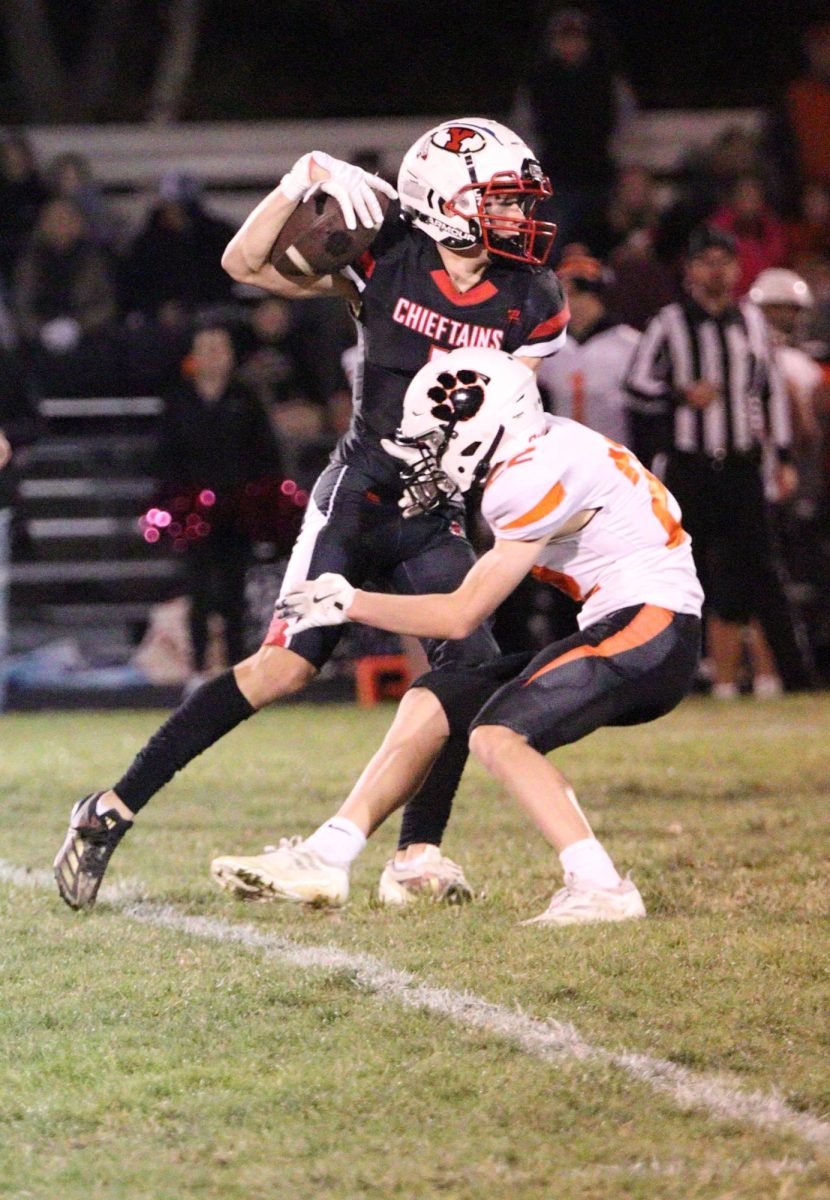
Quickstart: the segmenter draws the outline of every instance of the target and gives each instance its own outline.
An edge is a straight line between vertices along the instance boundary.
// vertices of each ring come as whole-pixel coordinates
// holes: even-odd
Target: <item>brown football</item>
[[[338,271],[359,257],[375,239],[379,226],[367,227],[359,223],[354,231],[347,228],[340,205],[333,196],[318,190],[308,199],[297,205],[278,235],[270,254],[271,263],[281,275],[297,277],[326,275]],[[383,193],[375,192],[384,214],[390,199]]]

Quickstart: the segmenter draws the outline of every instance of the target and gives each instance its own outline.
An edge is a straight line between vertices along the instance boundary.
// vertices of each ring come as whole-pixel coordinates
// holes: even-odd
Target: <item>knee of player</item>
[[[440,700],[433,692],[426,688],[415,686],[406,691],[389,733],[398,732],[403,740],[408,740],[411,736],[422,735],[434,740],[444,740],[449,735],[450,729],[448,717]]]
[[[235,671],[238,685],[253,706],[258,709],[286,696],[302,690],[316,674],[316,668],[300,656],[281,647],[265,645],[253,655],[236,666]]]
[[[488,770],[495,773],[504,765],[514,747],[524,743],[524,738],[509,728],[499,725],[479,725],[470,732],[469,743],[470,751],[479,762]]]

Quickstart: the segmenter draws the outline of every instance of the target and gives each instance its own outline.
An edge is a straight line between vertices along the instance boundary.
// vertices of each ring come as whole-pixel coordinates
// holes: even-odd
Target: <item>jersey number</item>
[[[685,534],[680,523],[672,514],[669,508],[669,495],[663,483],[651,472],[644,467],[635,456],[623,446],[609,440],[609,455],[616,466],[633,485],[637,485],[643,477],[646,481],[651,497],[651,506],[655,516],[668,534],[666,544],[667,548],[674,548],[684,542]]]

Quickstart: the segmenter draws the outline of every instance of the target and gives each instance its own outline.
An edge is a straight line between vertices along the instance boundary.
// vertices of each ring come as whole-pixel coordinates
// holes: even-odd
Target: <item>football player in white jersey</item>
[[[636,885],[621,876],[590,827],[567,781],[544,755],[603,726],[647,722],[673,709],[689,689],[698,659],[702,593],[676,501],[625,447],[568,419],[545,415],[532,371],[510,356],[496,350],[458,350],[421,368],[406,392],[402,425],[389,449],[404,460],[408,495],[424,511],[453,494],[483,486],[482,510],[496,541],[453,593],[403,597],[364,592],[337,575],[324,575],[283,598],[281,611],[302,629],[354,620],[394,632],[460,638],[488,617],[529,571],[581,601],[579,632],[532,655],[514,655],[480,667],[440,669],[420,678],[405,696],[389,734],[337,815],[302,843],[284,841],[277,850],[254,858],[223,857],[212,863],[214,878],[231,890],[340,904],[348,894],[348,867],[374,829],[424,779],[447,736],[468,730],[471,751],[519,802],[561,859],[565,883],[534,923],[557,925],[643,917],[646,911]]]
[[[571,252],[558,264],[557,273],[569,302],[571,317],[565,344],[558,354],[543,361],[536,375],[541,389],[547,393],[552,411],[558,415],[568,417],[619,442],[629,443],[628,410],[630,397],[624,386],[624,380],[641,334],[631,326],[614,319],[605,302],[609,273],[600,261],[584,253]]]

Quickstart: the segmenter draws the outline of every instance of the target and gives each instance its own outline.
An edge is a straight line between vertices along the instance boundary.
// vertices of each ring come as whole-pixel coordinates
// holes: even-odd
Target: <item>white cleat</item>
[[[608,921],[620,921],[645,918],[646,912],[641,895],[632,881],[626,878],[616,888],[604,889],[590,888],[578,884],[572,875],[566,875],[564,887],[554,894],[546,910],[536,917],[523,921],[523,925],[543,924],[560,926]]]
[[[463,903],[473,899],[473,892],[460,866],[442,854],[438,846],[429,846],[417,860],[410,863],[396,863],[394,859],[387,862],[380,879],[378,890],[378,899],[383,905],[402,906],[424,899],[455,904]]]
[[[212,861],[211,874],[220,886],[240,897],[265,900],[279,899],[319,906],[340,906],[346,902],[349,892],[349,875],[345,869],[325,862],[312,852],[304,848],[303,839],[297,837],[290,839],[282,838],[278,847],[267,847],[265,853],[257,856],[223,856]]]

